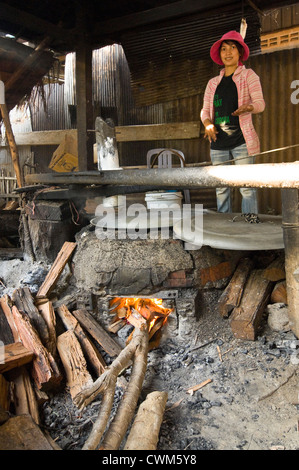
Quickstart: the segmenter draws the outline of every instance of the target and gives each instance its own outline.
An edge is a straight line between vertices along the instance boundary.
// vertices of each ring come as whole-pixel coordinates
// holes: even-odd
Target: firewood
[[[10,373],[10,379],[14,385],[13,392],[13,399],[15,411],[15,415],[22,415],[26,414],[31,415],[32,419],[38,424],[40,424],[40,420],[37,401],[30,379],[28,371],[24,366],[20,368],[15,370]]]
[[[126,325],[126,320],[120,319],[119,320],[116,314],[116,319],[113,321],[111,323],[108,328],[108,331],[112,333],[117,333],[122,327]]]
[[[285,263],[284,256],[279,256],[266,268],[264,270],[264,277],[270,281],[275,282],[284,280],[286,278],[285,267]]]
[[[39,312],[34,303],[33,297],[28,287],[15,289],[12,295],[12,299],[18,310],[24,312],[29,318],[31,323],[37,331],[41,340],[43,344],[47,347],[49,340],[49,333],[48,328],[44,319]]]
[[[271,294],[270,301],[272,303],[282,303],[286,304],[288,303],[287,298],[287,294],[286,281],[280,281],[275,285],[273,290]]]
[[[111,357],[117,356],[122,350],[121,346],[112,338],[110,336],[107,331],[102,328],[101,326],[92,316],[86,309],[80,309],[72,312],[75,317],[81,325],[97,342]]]
[[[137,406],[138,399],[140,395],[145,375],[147,364],[148,344],[149,344],[147,327],[140,329],[136,329],[139,333],[140,337],[135,350],[131,376],[126,392],[119,406],[115,416],[107,431],[100,449],[107,450],[117,450],[119,447],[132,420]]]
[[[83,450],[92,450],[98,447],[107,426],[113,404],[113,400],[118,374],[130,365],[133,357],[134,359],[132,374],[126,392],[126,400],[120,405],[114,420],[109,429],[110,433],[104,446],[110,446],[111,433],[115,436],[115,429],[118,429],[117,440],[122,440],[128,426],[128,422],[132,419],[137,403],[145,373],[147,361],[148,341],[148,333],[147,329],[140,330],[136,328],[131,342],[127,345],[107,368],[103,374],[96,380],[90,388],[78,395],[76,402],[77,406],[82,408],[94,400],[99,393],[103,393],[100,412],[94,424],[91,432],[83,447]],[[114,441],[113,447],[119,443]]]
[[[23,313],[18,311],[17,306],[12,306],[12,314],[22,342],[25,347],[34,353],[34,357],[32,361],[32,376],[38,388],[41,389],[46,390],[59,385],[62,379],[62,376],[54,359],[50,352],[44,347],[37,333],[37,332],[31,324],[28,317]]]
[[[218,311],[222,317],[228,317],[233,309],[239,306],[242,296],[246,281],[247,281],[249,274],[253,267],[253,261],[248,258],[242,258],[239,263],[229,283],[221,295],[218,302]]]
[[[159,433],[162,422],[166,404],[168,397],[168,393],[164,391],[158,392],[159,391],[150,393],[142,404],[140,405],[123,450],[156,450],[159,437]]]
[[[233,271],[232,263],[228,261],[223,261],[225,262],[220,263],[215,266],[211,266],[206,268],[202,268],[200,271],[200,282],[203,287],[209,283],[214,283],[218,281],[224,280],[228,278],[232,275]]]
[[[37,424],[33,420],[31,416],[27,415],[20,416],[16,416],[11,418],[4,424],[0,428],[0,450],[10,450],[14,451],[19,450],[53,450],[53,448],[48,441]]]
[[[63,305],[57,309],[57,312],[67,330],[72,330],[75,334],[88,361],[95,372],[99,376],[105,370],[106,364],[103,358],[100,353],[93,344],[89,337],[85,333],[78,321],[70,312],[65,305]]]
[[[230,324],[233,332],[236,338],[247,340],[254,340],[261,323],[263,313],[271,295],[271,291],[273,287],[273,283],[264,277],[264,271],[260,269],[256,270],[253,270],[250,275],[244,290],[240,305],[233,310]]]
[[[65,242],[62,247],[55,260],[53,264],[44,281],[40,287],[36,295],[36,298],[48,298],[49,295],[55,287],[62,272],[76,247],[76,243],[72,242]]]
[[[16,343],[12,343],[4,346],[4,362],[0,362],[0,373],[3,373],[15,368],[19,367],[32,361],[34,354],[31,350],[27,349],[20,341]]]
[[[15,324],[11,308],[12,308],[12,303],[10,297],[6,295],[0,298],[0,304],[2,311],[4,314],[8,323],[13,336],[14,342],[19,342],[21,341],[19,333]]]
[[[37,308],[40,314],[44,320],[48,330],[48,337],[45,345],[49,352],[50,352],[54,358],[56,354],[57,341],[56,332],[56,318],[53,306],[51,301],[47,300],[46,302],[42,302],[37,304]]]
[[[9,411],[10,405],[10,382],[7,381],[1,373],[0,375],[0,408],[4,411]]]
[[[10,327],[7,319],[4,313],[0,302],[0,341],[4,344],[9,344],[14,342],[13,334]]]
[[[66,373],[67,383],[72,399],[75,400],[77,395],[85,389],[91,386],[93,382],[92,378],[87,369],[87,365],[81,348],[75,334],[72,330],[69,330],[58,336],[57,343],[57,347]]]

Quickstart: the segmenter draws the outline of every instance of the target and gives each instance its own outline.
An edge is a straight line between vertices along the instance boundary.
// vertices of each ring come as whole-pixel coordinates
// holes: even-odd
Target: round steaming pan
[[[267,250],[284,249],[282,222],[282,217],[278,216],[258,215],[260,223],[248,223],[241,214],[236,213],[230,214],[225,214],[212,211],[203,211],[202,227],[199,227],[199,222],[195,223],[195,218],[193,215],[188,231],[188,221],[181,220],[174,223],[173,230],[176,237],[188,243],[196,246],[205,245],[220,249],[239,250]]]

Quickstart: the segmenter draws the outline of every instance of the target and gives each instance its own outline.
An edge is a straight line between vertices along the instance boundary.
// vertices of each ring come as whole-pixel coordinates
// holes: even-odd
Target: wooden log
[[[47,300],[46,302],[42,302],[37,304],[37,308],[47,327],[48,331],[48,338],[45,345],[54,358],[56,354],[57,345],[56,326],[56,318],[54,309],[51,301]]]
[[[31,416],[34,421],[38,424],[40,424],[40,418],[38,409],[38,405],[34,390],[32,386],[29,374],[25,366],[15,370],[10,373],[10,381],[14,384],[13,393],[13,398],[15,415],[23,415],[27,414]]]
[[[279,282],[275,285],[273,290],[271,294],[270,301],[272,303],[282,303],[286,304],[288,303],[287,298],[287,294],[286,281],[282,281],[280,282]]]
[[[13,334],[10,327],[7,319],[3,311],[1,304],[0,305],[0,341],[4,344],[9,344],[14,342]]]
[[[65,305],[63,305],[56,310],[63,323],[66,329],[74,332],[88,361],[95,372],[99,376],[106,369],[106,364],[103,358],[100,353],[95,347],[89,338],[85,333],[78,321],[71,313]]]
[[[10,382],[6,380],[4,376],[0,373],[0,408],[4,411],[9,411],[10,405]]]
[[[48,441],[37,424],[33,420],[31,416],[27,415],[23,415],[10,418],[7,422],[0,427],[0,450],[10,450],[14,451],[19,450],[53,450],[53,448]]]
[[[285,263],[284,256],[279,256],[264,270],[264,277],[269,280],[273,282],[283,281],[286,277],[285,268]]]
[[[82,326],[98,343],[111,357],[117,356],[122,350],[121,346],[112,338],[110,336],[92,316],[86,309],[73,310],[73,314]]]
[[[12,299],[16,306],[18,310],[24,312],[28,317],[31,323],[38,333],[41,340],[46,348],[50,341],[49,336],[49,331],[46,323],[43,317],[38,310],[34,303],[33,297],[28,287],[15,289],[12,295]]]
[[[58,386],[62,380],[62,376],[54,359],[50,352],[45,347],[42,343],[36,331],[30,322],[28,317],[18,310],[16,306],[12,306],[12,311],[13,317],[22,342],[26,348],[30,350],[34,353],[34,357],[32,361],[32,376],[38,388],[43,390],[47,390]]]
[[[47,298],[51,292],[55,287],[60,276],[63,270],[70,258],[72,254],[76,247],[76,242],[65,242],[62,247],[57,256],[51,268],[44,281],[40,287],[36,295],[36,299],[43,298]]]
[[[230,277],[233,273],[233,269],[232,265],[229,261],[225,261],[221,263],[220,263],[215,266],[211,266],[200,270],[200,283],[203,288],[206,284],[210,283],[214,283],[218,281],[224,280]]]
[[[163,418],[165,408],[168,397],[168,393],[164,391],[160,392],[156,391],[149,394],[143,403],[139,407],[138,411],[132,426],[123,450],[156,450],[159,437],[159,433]]]
[[[15,368],[19,367],[32,361],[34,356],[33,352],[25,347],[24,347],[22,343],[18,342],[19,343],[14,343],[4,346],[4,362],[0,361],[0,373],[3,373]]]
[[[230,323],[233,332],[236,338],[247,340],[255,340],[257,332],[260,326],[263,314],[270,297],[271,291],[273,287],[273,283],[264,277],[264,271],[258,269],[251,272],[244,290],[240,305],[233,310]]]
[[[58,336],[57,343],[57,347],[66,373],[67,383],[72,399],[76,400],[77,395],[91,386],[93,382],[92,378],[87,369],[87,365],[81,348],[75,334],[72,330],[69,330]]]
[[[78,396],[78,406],[86,405],[96,397],[98,393],[103,393],[103,396],[99,415],[94,424],[91,432],[82,449],[83,450],[95,450],[99,445],[108,423],[113,403],[114,394],[117,378],[120,372],[131,364],[131,359],[134,358],[130,381],[126,393],[108,430],[102,445],[100,449],[108,450],[117,449],[122,441],[130,423],[133,418],[142,386],[145,374],[147,362],[148,342],[148,333],[147,329],[140,330],[135,327],[133,339],[120,353],[106,370],[94,383],[91,388]]]
[[[253,261],[248,258],[242,258],[239,263],[229,283],[221,295],[219,299],[217,308],[219,312],[222,317],[228,317],[234,308],[239,306],[242,296],[245,285],[248,278],[249,274],[253,267]]]
[[[19,342],[21,341],[19,333],[15,324],[11,308],[12,308],[12,303],[10,297],[6,295],[0,298],[0,306],[4,315],[5,315],[6,319],[8,323],[13,336],[14,342]]]

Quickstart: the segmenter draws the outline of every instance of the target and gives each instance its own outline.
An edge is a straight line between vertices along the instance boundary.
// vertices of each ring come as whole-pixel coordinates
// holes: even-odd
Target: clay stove
[[[77,235],[77,249],[73,260],[76,285],[80,291],[90,293],[96,298],[98,309],[100,313],[99,322],[105,317],[110,331],[117,330],[123,323],[122,313],[114,311],[114,306],[120,305],[120,309],[130,304],[131,299],[139,299],[140,304],[136,309],[151,308],[146,306],[152,303],[159,304],[156,310],[159,317],[162,306],[165,310],[167,319],[167,328],[175,332],[182,338],[192,333],[199,314],[199,296],[200,290],[197,284],[197,268],[196,253],[185,251],[183,241],[173,239],[139,240],[126,239],[122,240],[98,239],[92,227],[87,227]]]

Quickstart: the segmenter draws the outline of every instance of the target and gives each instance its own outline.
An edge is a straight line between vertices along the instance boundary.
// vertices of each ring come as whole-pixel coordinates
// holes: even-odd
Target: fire
[[[114,321],[122,320],[126,320],[130,322],[130,315],[137,312],[148,321],[149,337],[150,338],[160,329],[161,329],[166,322],[169,315],[173,310],[172,308],[167,308],[163,306],[163,299],[147,298],[139,298],[135,297],[125,298],[117,297],[110,301],[110,312],[115,314]]]

